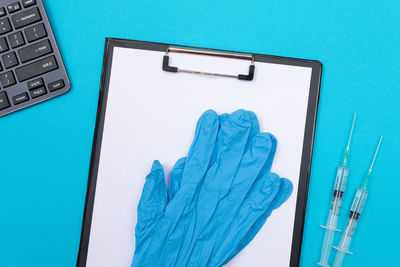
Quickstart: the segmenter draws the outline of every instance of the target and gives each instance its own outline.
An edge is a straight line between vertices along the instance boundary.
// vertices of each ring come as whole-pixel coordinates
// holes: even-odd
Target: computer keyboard
[[[70,89],[71,85],[67,74],[50,25],[43,5],[42,0],[24,0],[20,1],[12,0],[0,0],[0,117],[13,112],[49,99],[65,93]]]

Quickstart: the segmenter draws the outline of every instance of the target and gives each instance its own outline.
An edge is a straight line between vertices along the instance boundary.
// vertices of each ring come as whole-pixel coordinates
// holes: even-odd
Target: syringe
[[[365,202],[367,198],[368,192],[367,190],[369,181],[372,175],[372,170],[380,145],[381,145],[382,137],[381,137],[373,159],[371,166],[367,172],[359,189],[358,188],[354,197],[345,231],[343,233],[338,247],[334,246],[332,247],[338,250],[334,263],[333,267],[341,267],[345,254],[354,254],[348,251],[352,240],[352,237],[356,228],[358,220],[362,212]]]
[[[350,151],[350,144],[355,122],[356,118],[356,113],[354,117],[347,146],[344,152],[342,164],[338,167],[335,181],[332,200],[329,214],[326,225],[327,226],[321,225],[322,228],[325,228],[325,234],[323,243],[322,248],[320,261],[317,264],[321,266],[329,267],[328,263],[333,241],[335,231],[342,231],[337,228],[337,224],[341,206],[343,196],[347,182],[348,174],[349,173],[348,162]]]

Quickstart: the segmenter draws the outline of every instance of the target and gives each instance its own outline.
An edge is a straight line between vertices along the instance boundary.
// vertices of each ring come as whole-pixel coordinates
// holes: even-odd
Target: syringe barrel
[[[362,212],[368,195],[368,191],[367,191],[363,188],[359,188],[358,190],[357,188],[356,194],[353,200],[353,202],[351,208],[351,212],[355,212],[358,213],[358,217]],[[351,214],[350,215],[351,217]]]
[[[364,205],[368,195],[368,191],[362,188],[359,188],[356,192],[353,202],[351,207],[349,216],[345,231],[343,233],[339,244],[339,248],[345,251],[348,251],[352,240],[353,235],[355,230],[360,216],[364,207]]]
[[[342,263],[344,259],[345,253],[341,251],[338,251],[337,253],[332,267],[341,267],[342,265]]]
[[[333,193],[331,206],[327,224],[326,226],[333,229],[336,229],[341,206],[343,197],[347,183],[347,181],[349,170],[347,167],[339,166],[341,167],[338,167],[335,181]]]
[[[320,260],[317,264],[321,266],[329,266],[328,261],[329,263],[330,254],[335,232],[334,230],[326,229],[322,248],[321,252],[321,256]]]

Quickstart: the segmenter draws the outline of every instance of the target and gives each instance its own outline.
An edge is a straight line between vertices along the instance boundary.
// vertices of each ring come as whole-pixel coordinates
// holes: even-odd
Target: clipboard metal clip
[[[249,54],[234,53],[209,50],[205,50],[189,48],[175,47],[169,47],[166,51],[163,58],[163,62],[162,69],[167,72],[179,72],[195,74],[214,76],[223,77],[235,78],[241,80],[252,81],[254,77],[255,68],[254,61],[254,56]],[[203,55],[225,57],[229,58],[244,59],[251,60],[251,64],[249,67],[249,74],[229,74],[209,72],[192,70],[183,69],[175,67],[169,65],[169,52],[184,53]]]

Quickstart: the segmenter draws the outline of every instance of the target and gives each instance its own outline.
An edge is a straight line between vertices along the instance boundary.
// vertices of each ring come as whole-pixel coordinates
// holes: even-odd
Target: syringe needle
[[[383,136],[382,137],[381,135],[380,140],[377,147],[373,160],[371,166],[369,170],[372,171],[373,166],[379,150],[382,140]]]
[[[350,154],[350,144],[353,132],[356,119],[357,112],[356,114],[355,112],[352,125],[351,129],[347,146],[345,150],[344,149],[342,165],[344,167],[346,167],[348,163],[348,159]]]
[[[347,166],[350,153],[350,144],[353,132],[356,119],[356,112],[354,116],[351,129],[347,146],[343,154],[343,158],[342,165],[338,167],[334,187],[333,192],[333,196],[327,221],[326,225],[321,225],[322,228],[325,228],[325,234],[324,239],[322,244],[321,255],[320,261],[316,264],[326,267],[329,267],[329,259],[335,232],[340,230],[336,228],[340,212],[342,200],[344,194],[348,176],[349,172],[349,168]]]
[[[354,127],[355,121],[356,121],[356,117],[357,113],[355,113],[354,116],[352,125],[350,134],[348,142],[347,149],[349,149],[351,140]]]
[[[361,186],[364,190],[367,190],[368,185],[370,180],[372,176],[372,169],[378,153],[382,140],[383,137],[381,136],[375,153],[370,167],[363,179]]]

